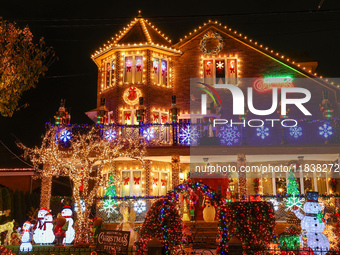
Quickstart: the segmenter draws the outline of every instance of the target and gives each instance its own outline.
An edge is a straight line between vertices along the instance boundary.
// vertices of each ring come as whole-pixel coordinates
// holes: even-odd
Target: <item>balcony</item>
[[[212,123],[196,123],[184,122],[168,124],[119,125],[97,125],[104,139],[112,140],[129,137],[135,139],[143,139],[147,143],[149,147],[158,146],[225,146],[223,147],[236,146],[283,145],[306,145],[339,144],[339,119],[334,119],[330,120],[307,120],[299,121],[297,126],[293,127],[282,127],[279,121],[272,126],[271,122],[265,124],[261,127],[244,127],[239,124],[231,126],[225,125],[217,125],[213,127]],[[83,131],[92,126],[83,125],[79,126],[75,125],[68,125],[64,127],[72,133],[75,132]]]

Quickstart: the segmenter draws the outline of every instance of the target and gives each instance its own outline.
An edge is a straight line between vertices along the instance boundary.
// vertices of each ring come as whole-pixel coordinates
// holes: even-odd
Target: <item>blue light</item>
[[[319,135],[324,136],[322,137],[326,138],[330,137],[333,133],[332,128],[329,123],[324,123],[323,125],[319,127]]]
[[[149,128],[147,128],[147,129],[143,131],[143,137],[148,141],[149,141],[153,138],[155,137],[155,131],[153,129]]]
[[[187,125],[185,127],[181,127],[179,135],[180,143],[190,146],[192,144],[196,143],[199,136],[199,134],[197,130],[197,127],[193,126]]]
[[[117,135],[116,137],[117,134],[116,131],[112,129],[109,129],[105,131],[105,139],[109,140],[107,141],[111,141],[115,139],[116,139]]]
[[[268,135],[269,137],[269,128],[267,127],[262,126],[256,129],[257,133],[256,133],[258,137],[262,137],[260,138],[265,139]]]
[[[230,125],[226,125],[222,127],[221,128],[219,133],[218,134],[219,139],[220,137],[220,141],[222,144],[231,145],[238,143],[241,135],[239,131],[238,130],[237,126],[230,127]]]
[[[60,135],[59,140],[65,143],[71,139],[71,132],[69,130],[65,129],[62,131],[61,131]]]
[[[302,133],[302,128],[298,126],[294,126],[296,127],[290,127],[290,136],[294,137],[296,139],[301,136],[302,136],[303,132]]]

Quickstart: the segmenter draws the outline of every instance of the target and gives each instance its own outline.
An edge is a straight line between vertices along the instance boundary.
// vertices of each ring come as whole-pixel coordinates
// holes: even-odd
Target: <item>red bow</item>
[[[158,121],[159,115],[155,114],[153,114],[153,119],[154,121]]]
[[[158,68],[159,67],[155,66],[154,65],[153,70],[154,68],[153,73],[157,73],[158,69]]]
[[[124,179],[124,185],[129,185],[129,177],[125,178]]]
[[[135,71],[142,71],[142,67],[141,69],[142,66],[141,65],[137,65],[136,68],[137,70]]]
[[[206,69],[206,75],[211,75],[211,69]]]
[[[134,177],[134,183],[135,185],[139,185],[140,179],[140,177]]]
[[[250,196],[250,201],[261,201],[261,200],[260,196]]]
[[[158,178],[153,178],[153,185],[156,185],[157,187],[158,183]]]
[[[162,76],[166,76],[165,75],[166,70],[162,70]]]
[[[126,72],[131,72],[131,66],[127,65],[126,68]]]
[[[131,113],[125,113],[124,116],[125,116],[125,120],[130,120],[131,116]]]
[[[167,179],[166,181],[166,179],[161,179],[162,185],[162,186],[166,186]]]
[[[165,115],[163,116],[161,116],[162,122],[162,123],[166,123],[167,121],[167,116]]]
[[[129,91],[128,99],[131,100],[135,100],[137,96],[137,92],[135,87],[130,87],[128,93]]]

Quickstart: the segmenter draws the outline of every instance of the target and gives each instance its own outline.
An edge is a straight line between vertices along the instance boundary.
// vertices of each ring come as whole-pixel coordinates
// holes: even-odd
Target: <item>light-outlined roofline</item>
[[[266,47],[262,44],[260,44],[256,41],[254,41],[241,33],[227,26],[223,26],[222,24],[217,21],[213,21],[209,20],[208,22],[203,24],[203,26],[199,26],[192,31],[185,35],[183,39],[181,38],[179,42],[174,45],[175,48],[180,50],[182,47],[197,37],[204,32],[207,31],[213,27],[215,29],[225,34],[231,38],[260,53],[287,67],[305,77],[313,79],[317,83],[332,90],[336,93],[340,93],[340,84],[335,85],[335,84],[322,76],[318,76],[317,73],[312,73],[311,70],[306,70],[306,67],[304,67],[287,57],[273,50]]]
[[[140,10],[138,16],[136,17],[113,37],[105,44],[101,47],[93,54],[91,56],[92,59],[95,59],[110,51],[110,50],[137,47],[151,47],[177,54],[181,53],[180,51],[174,48],[169,38],[157,28],[148,20],[143,18]],[[140,26],[141,29],[145,38],[141,38],[140,41],[128,42],[123,42],[126,37],[138,26]]]

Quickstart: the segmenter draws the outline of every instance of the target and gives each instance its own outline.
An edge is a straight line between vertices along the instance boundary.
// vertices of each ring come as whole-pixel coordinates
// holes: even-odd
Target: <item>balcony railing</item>
[[[296,145],[319,144],[339,144],[339,119],[333,119],[331,120],[307,120],[299,121],[297,126],[293,127],[282,127],[280,122],[272,123],[266,123],[261,127],[251,127],[238,124],[232,126],[224,124],[213,127],[213,123],[196,123],[184,122],[168,124],[119,125],[97,125],[101,131],[104,139],[116,139],[130,137],[134,139],[144,139],[148,146],[167,146],[171,145],[182,146],[217,145],[226,146],[249,145],[274,145],[287,144]],[[90,126],[83,126],[70,125],[65,127],[73,133]]]

